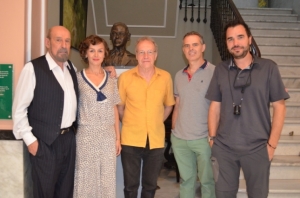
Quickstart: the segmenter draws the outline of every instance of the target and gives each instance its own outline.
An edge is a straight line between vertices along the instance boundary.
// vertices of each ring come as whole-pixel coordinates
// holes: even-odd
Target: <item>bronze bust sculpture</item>
[[[126,50],[126,44],[128,43],[126,42],[130,40],[131,33],[130,35],[127,25],[121,22],[117,22],[112,26],[110,34],[110,39],[113,45],[113,49],[109,51],[109,56],[106,58],[105,63],[106,66],[136,66],[137,62],[135,54],[133,54]]]

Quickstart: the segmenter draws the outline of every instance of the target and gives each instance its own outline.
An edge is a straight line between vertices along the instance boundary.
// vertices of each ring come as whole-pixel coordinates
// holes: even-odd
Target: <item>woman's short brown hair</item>
[[[87,37],[80,43],[79,48],[79,52],[82,59],[85,63],[88,63],[88,59],[86,57],[86,53],[90,46],[90,45],[94,45],[98,44],[103,43],[105,50],[105,56],[103,62],[107,58],[109,53],[109,49],[107,44],[105,40],[102,38],[96,35],[91,35]]]

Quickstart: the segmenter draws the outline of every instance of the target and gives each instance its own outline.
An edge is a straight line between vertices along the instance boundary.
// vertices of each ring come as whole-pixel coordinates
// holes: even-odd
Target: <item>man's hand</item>
[[[207,134],[211,137],[215,137],[217,134],[217,130],[219,125],[220,115],[221,107],[221,103],[216,101],[211,101],[210,108],[209,106],[208,121],[208,128],[209,134]],[[212,147],[214,143],[213,138],[209,143],[210,147]]]
[[[211,148],[212,148],[214,141],[212,140],[210,140],[209,144]]]
[[[117,139],[116,142],[116,154],[117,156],[120,155],[121,151],[122,147],[121,149],[120,139]]]
[[[270,161],[273,159],[275,150],[276,149],[272,148],[268,143],[267,145],[267,149],[269,158],[269,162]]]
[[[37,140],[35,141],[29,145],[28,144],[28,149],[29,153],[31,153],[34,157],[36,155],[38,148],[38,141]]]
[[[110,77],[113,77],[111,78],[117,77],[116,71],[114,66],[105,66],[104,69],[110,73]]]

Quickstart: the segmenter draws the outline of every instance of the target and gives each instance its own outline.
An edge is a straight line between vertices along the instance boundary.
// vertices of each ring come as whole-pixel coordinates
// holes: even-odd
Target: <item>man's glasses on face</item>
[[[149,56],[155,55],[153,54],[157,52],[155,51],[148,50],[150,51],[137,51],[137,54],[141,56],[144,56],[146,54]]]

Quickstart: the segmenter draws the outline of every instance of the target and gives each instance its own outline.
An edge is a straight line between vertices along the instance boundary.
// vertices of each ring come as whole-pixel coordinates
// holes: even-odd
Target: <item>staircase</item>
[[[279,143],[276,150],[274,158],[271,164],[270,177],[269,198],[300,198],[300,112],[300,21],[297,21],[297,15],[292,14],[292,9],[279,9],[265,8],[261,9],[255,8],[240,8],[239,10],[243,18],[250,28],[253,36],[259,47],[263,58],[271,59],[277,63],[284,83],[290,95],[290,99],[286,101],[286,107],[287,111],[284,125]],[[238,198],[247,198],[245,181],[241,173],[240,180],[240,186],[238,194]],[[293,136],[288,135],[293,131]],[[272,106],[270,111],[272,112]]]

